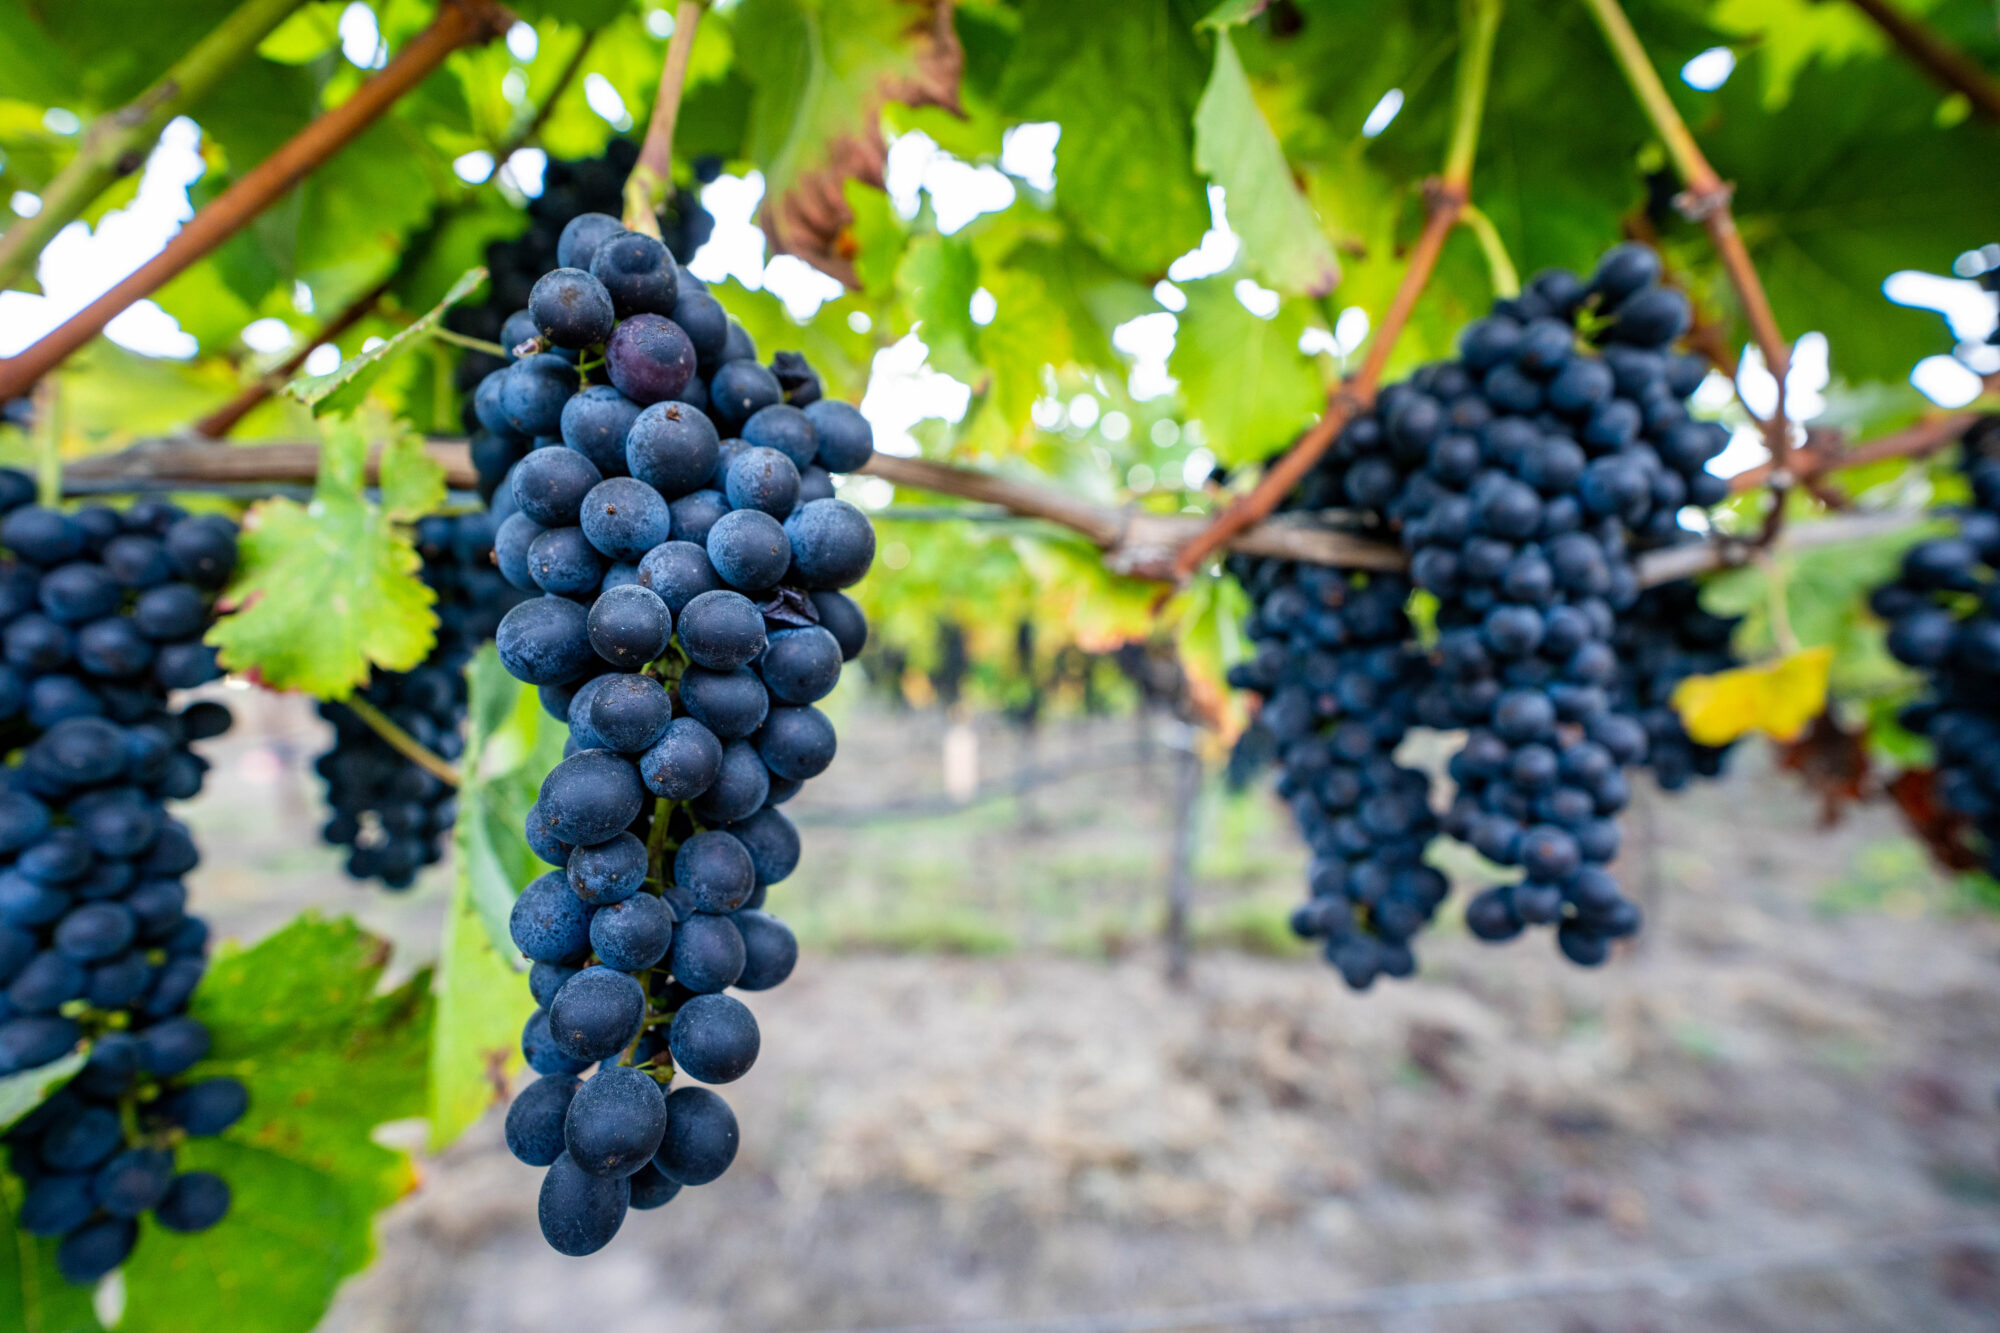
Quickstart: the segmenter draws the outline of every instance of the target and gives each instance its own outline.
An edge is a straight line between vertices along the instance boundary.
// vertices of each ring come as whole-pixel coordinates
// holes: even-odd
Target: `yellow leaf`
[[[1783,742],[1795,739],[1810,721],[1825,709],[1832,648],[1815,646],[1774,662],[1687,678],[1676,687],[1671,701],[1690,737],[1699,744],[1715,746],[1726,744],[1756,730]]]

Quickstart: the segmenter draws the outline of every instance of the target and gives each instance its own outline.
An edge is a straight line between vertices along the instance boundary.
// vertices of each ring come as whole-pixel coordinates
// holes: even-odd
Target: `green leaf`
[[[500,665],[496,651],[489,644],[468,665],[469,715],[467,747],[459,768],[464,777],[459,793],[459,857],[466,874],[467,896],[496,951],[510,960],[515,954],[508,927],[513,901],[524,886],[548,868],[527,846],[524,829],[527,812],[537,798],[540,781],[561,759],[567,731],[541,708],[537,692],[519,683]]]
[[[629,0],[523,0],[510,6],[518,16],[529,20],[556,19],[587,28],[595,28],[603,25],[629,7]]]
[[[1182,313],[1169,369],[1179,381],[1188,414],[1203,424],[1206,443],[1220,462],[1231,466],[1263,459],[1288,444],[1325,407],[1323,379],[1313,360],[1298,350],[1298,339],[1307,324],[1295,301],[1284,302],[1274,318],[1266,321],[1249,312],[1235,296],[1229,275],[1186,284],[1187,309]]]
[[[87,1052],[77,1049],[51,1063],[11,1075],[0,1079],[0,1130],[5,1130],[46,1100],[54,1091],[69,1080],[86,1062]]]
[[[436,1018],[432,1041],[429,1113],[431,1150],[443,1150],[504,1096],[512,1074],[520,1065],[519,1034],[535,1005],[510,943],[505,955],[496,947],[472,894],[473,876],[480,872],[467,844],[484,829],[461,820],[456,832],[459,870],[446,916],[436,983]]]
[[[1197,26],[1226,34],[1229,28],[1247,23],[1263,13],[1268,6],[1270,0],[1223,0],[1220,4],[1203,18]]]
[[[1287,295],[1324,296],[1339,281],[1339,265],[1318,219],[1300,191],[1276,139],[1257,104],[1242,64],[1226,31],[1217,35],[1214,69],[1194,116],[1194,165],[1224,189],[1230,227],[1242,237],[1244,259],[1263,283]]]
[[[414,437],[399,433],[385,445],[382,459],[383,505],[368,503],[360,492],[369,446],[368,430],[356,419],[333,424],[327,431],[319,480],[309,507],[280,497],[257,503],[245,517],[238,570],[225,599],[234,609],[218,621],[207,636],[227,670],[253,673],[271,689],[297,689],[324,699],[342,699],[368,678],[371,665],[397,671],[410,671],[424,660],[435,639],[434,593],[416,577],[421,563],[403,520],[416,517],[443,500],[442,474]]]
[[[961,56],[948,5],[938,0],[911,0],[889,5],[877,0],[745,0],[735,15],[735,32],[756,34],[756,60],[741,65],[754,84],[747,151],[766,178],[761,220],[777,251],[795,254],[846,280],[854,276],[839,244],[839,233],[853,220],[842,191],[847,177],[879,180],[887,157],[878,117],[884,101],[955,107]]]
[[[311,407],[315,416],[352,411],[360,404],[389,361],[426,340],[448,309],[471,294],[484,282],[488,272],[482,267],[475,267],[462,274],[435,306],[402,331],[374,349],[347,359],[337,369],[324,375],[297,378],[286,386],[287,393]]]
[[[126,1309],[120,1333],[184,1333],[188,1328],[228,1328],[234,1333],[304,1333],[319,1322],[344,1277],[364,1267],[373,1253],[372,1216],[415,1186],[416,1174],[407,1156],[374,1143],[371,1133],[384,1122],[423,1114],[430,1008],[428,975],[420,974],[391,992],[377,994],[391,948],[345,919],[330,921],[308,913],[251,949],[220,952],[190,1010],[215,1034],[212,1052],[192,1077],[228,1075],[244,1082],[251,1096],[247,1116],[218,1139],[191,1140],[178,1153],[181,1169],[215,1170],[231,1184],[232,1212],[211,1231],[182,1237],[148,1225],[125,1271]]]
[[[432,1146],[438,1150],[456,1138],[504,1094],[509,1074],[519,1066],[519,1030],[534,1007],[508,929],[508,916],[519,889],[545,868],[527,847],[523,826],[541,777],[560,760],[564,729],[544,714],[535,691],[508,675],[490,643],[467,666],[469,730],[462,762],[454,849],[458,872],[447,917],[437,985],[438,1011],[433,1041],[430,1110]]]
[[[339,20],[346,6],[343,0],[315,0],[291,16],[260,43],[257,54],[279,64],[297,65],[304,64],[330,52],[339,44]]]
[[[899,293],[916,323],[916,330],[929,350],[928,362],[934,369],[975,385],[984,379],[979,350],[979,330],[970,317],[970,301],[980,284],[980,264],[965,236],[948,237],[930,233],[910,240],[895,276]]]
[[[1847,63],[1836,70],[1818,62],[1795,75],[1791,97],[1780,111],[1770,112],[1756,89],[1755,69],[1742,69],[1713,99],[1713,116],[1702,137],[1722,178],[1735,182],[1734,213],[1787,338],[1817,329],[1829,338],[1833,371],[1850,379],[1902,379],[1920,356],[1950,350],[1952,337],[1933,312],[1894,305],[1881,292],[1882,281],[1900,269],[1947,271],[1955,255],[1989,241],[2000,209],[2000,178],[1962,167],[1989,150],[1991,130],[1976,122],[1940,129],[1934,117],[1935,97],[1916,75],[1887,60]],[[1718,276],[1707,291],[1712,304],[1735,314],[1734,300]],[[1688,227],[1688,246],[1699,254],[1707,239]],[[1738,319],[1736,342],[1748,340]]]
[[[1883,33],[1856,7],[1845,4],[1825,4],[1802,0],[1719,0],[1709,16],[1718,28],[1754,44],[1761,57],[1756,71],[1742,75],[1760,82],[1765,106],[1776,109],[1788,101],[1795,81],[1802,70],[1816,61],[1835,68],[1853,59],[1879,56],[1887,49]]]
[[[1203,63],[1182,5],[1149,0],[1103,0],[1089,5],[1067,0],[1027,0],[1022,7],[1021,34],[1000,99],[1004,108],[1021,119],[1059,121],[1063,128],[1056,152],[1056,207],[1095,248],[1130,272],[1153,279],[1162,276],[1173,259],[1198,245],[1210,219],[1205,190],[1194,170],[1191,125]]]
[[[24,0],[0,0],[0,84],[11,98],[30,99],[44,105],[59,104],[75,87],[69,78],[71,62],[30,14],[41,6],[24,4]]]
[[[384,445],[380,461],[379,480],[382,508],[392,520],[411,522],[442,507],[446,497],[444,466],[431,456],[421,437],[409,432],[396,432]]]

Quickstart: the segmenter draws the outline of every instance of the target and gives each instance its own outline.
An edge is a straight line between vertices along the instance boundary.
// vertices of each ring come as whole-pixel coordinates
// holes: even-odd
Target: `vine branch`
[[[82,310],[16,356],[0,360],[0,399],[15,397],[96,336],[111,319],[217,248],[353,139],[435,70],[454,50],[489,40],[507,28],[513,17],[494,0],[445,0],[433,21],[376,74],[338,106],[322,114],[193,216],[159,253]]]
[[[42,207],[35,216],[17,220],[0,238],[0,289],[10,286],[31,269],[44,246],[116,181],[139,169],[167,123],[204,98],[305,0],[245,0],[128,105],[96,117],[85,130],[75,154],[50,181],[41,195]]]
[[[660,238],[658,215],[672,191],[672,144],[696,30],[705,7],[703,0],[680,0],[675,13],[675,22],[646,133],[637,160],[625,183],[623,222],[627,229]]]
[[[1236,500],[1181,549],[1169,568],[1176,582],[1190,577],[1205,560],[1266,519],[1316,465],[1350,419],[1371,406],[1396,343],[1434,269],[1446,239],[1469,201],[1470,183],[1489,80],[1492,54],[1502,9],[1501,0],[1466,0],[1461,12],[1462,42],[1459,55],[1451,132],[1441,175],[1426,184],[1426,221],[1389,308],[1371,339],[1360,371],[1336,390],[1323,414],[1263,476],[1252,490]]]
[[[362,695],[355,694],[337,703],[352,712],[390,746],[420,768],[452,787],[460,786],[460,775],[452,765],[413,737]]]
[[[1646,116],[1660,136],[1686,189],[1675,204],[1686,217],[1703,225],[1717,251],[1767,367],[1777,386],[1773,410],[1760,420],[1772,465],[1767,480],[1774,497],[1766,517],[1763,541],[1774,541],[1784,521],[1785,499],[1794,477],[1790,467],[1792,443],[1785,398],[1790,352],[1729,206],[1734,186],[1722,181],[1706,158],[1672,100],[1618,0],[1583,0],[1602,30],[1613,55]]]
[[[1983,414],[1963,411],[1935,415],[1897,432],[1845,449],[1839,436],[1828,433],[1810,432],[1805,447],[1794,454],[1793,471],[1806,484],[1833,471],[1896,458],[1920,458],[1935,453],[1958,441]],[[1731,493],[1742,493],[1769,484],[1773,464],[1765,463],[1731,477]]]
[[[313,348],[336,340],[375,309],[411,256],[405,255],[404,263],[328,321],[290,355],[229,402],[195,424],[195,433],[213,438],[225,437],[245,416],[283,387],[300,370]],[[495,149],[496,180],[514,155],[535,140],[561,96],[574,81],[597,33],[585,32],[541,104],[521,130]],[[499,355],[504,352],[496,345],[466,338],[440,325],[432,330],[431,337]],[[462,211],[463,201],[449,206]]]
[[[336,340],[373,311],[392,285],[393,274],[354,300],[324,324],[310,337],[302,340],[293,352],[230,401],[195,423],[193,429],[196,434],[211,439],[220,439],[228,435],[243,418],[269,398],[296,374],[316,347]]]
[[[2000,122],[2000,81],[1953,45],[1921,19],[1903,11],[1888,0],[1851,0],[1852,4],[1879,27],[1895,46],[1933,81],[1947,91],[1963,95],[1978,114],[1989,121]]]
[[[1101,549],[1110,569],[1136,577],[1163,578],[1179,552],[1213,532],[1213,523],[1199,515],[1159,514],[1085,501],[1055,486],[936,461],[877,453],[861,471],[898,485],[980,503],[965,518],[990,519],[996,507],[1016,516],[1049,522],[1077,533]],[[163,438],[143,441],[120,452],[73,460],[62,469],[66,494],[118,494],[120,485],[142,490],[312,484],[317,475],[321,448],[314,442],[277,442],[221,448],[202,438]],[[1408,558],[1399,546],[1347,527],[1342,514],[1331,512],[1273,515],[1230,534],[1225,549],[1246,554],[1352,569],[1401,570]],[[1799,475],[1811,480],[1844,468],[1891,458],[1925,456],[1957,440],[1983,416],[1971,411],[1938,415],[1912,427],[1844,450],[1831,434],[1815,439],[1798,460]],[[1647,586],[1742,563],[1754,556],[1757,542],[1722,534],[1708,541],[1650,553],[1639,559],[1640,581]],[[1925,520],[1922,511],[1847,514],[1816,521],[1787,544],[1801,549],[1889,531]],[[470,490],[478,481],[465,440],[433,438],[426,446],[454,490]],[[1741,493],[1762,484],[1753,472],[1731,485]],[[376,481],[379,448],[368,458],[366,479]],[[950,518],[951,511],[928,510],[924,518]]]

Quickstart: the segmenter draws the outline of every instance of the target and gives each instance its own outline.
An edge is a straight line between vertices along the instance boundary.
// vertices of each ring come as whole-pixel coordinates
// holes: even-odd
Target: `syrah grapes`
[[[1632,553],[1690,539],[1679,511],[1718,503],[1727,486],[1705,468],[1728,440],[1723,427],[1691,418],[1684,403],[1705,372],[1701,362],[1670,347],[1688,326],[1687,299],[1660,284],[1657,256],[1629,244],[1610,251],[1589,278],[1550,270],[1462,331],[1459,359],[1423,367],[1350,420],[1284,508],[1347,511],[1374,534],[1398,541],[1410,557],[1408,578],[1234,556],[1230,564],[1256,604],[1248,627],[1257,651],[1231,678],[1264,701],[1238,756],[1277,758],[1279,787],[1313,853],[1308,900],[1292,917],[1296,932],[1322,942],[1328,960],[1355,989],[1414,970],[1409,944],[1447,895],[1448,883],[1424,858],[1440,831],[1519,875],[1478,894],[1464,908],[1468,927],[1483,940],[1508,939],[1530,925],[1555,926],[1560,951],[1578,964],[1602,963],[1612,942],[1639,929],[1639,913],[1604,870],[1619,846],[1615,818],[1631,795],[1625,770],[1648,760],[1665,787],[1720,768],[1721,754],[1691,744],[1666,701],[1681,678],[1727,665],[1730,623],[1700,612],[1686,583],[1641,594]],[[787,522],[810,551],[800,571],[817,588],[840,588],[855,547],[840,523],[800,512]],[[1429,776],[1395,764],[1392,752],[1415,727],[1465,734],[1449,765],[1451,796],[1434,804]],[[1421,646],[1405,612],[1412,590],[1425,594],[1434,636]],[[786,732],[786,766],[811,759]]]
[[[866,575],[875,550],[867,516],[834,495],[830,474],[861,468],[873,453],[868,424],[853,408],[820,400],[820,380],[796,353],[760,365],[747,336],[658,243],[624,233],[612,218],[584,214],[565,223],[558,269],[535,283],[534,324],[557,343],[575,343],[594,382],[581,386],[523,360],[495,370],[473,399],[493,459],[506,461],[489,489],[518,508],[496,531],[498,571],[525,596],[497,625],[499,657],[570,730],[566,756],[545,778],[526,826],[531,848],[554,868],[521,891],[510,922],[539,1008],[523,1032],[523,1053],[540,1076],[508,1114],[508,1146],[522,1161],[546,1170],[538,1212],[545,1237],[561,1254],[589,1254],[611,1241],[629,1207],[652,1208],[721,1174],[736,1154],[736,1118],[715,1092],[670,1084],[678,1074],[705,1084],[729,1083],[748,1072],[761,1044],[754,1015],[727,990],[763,991],[784,981],[798,960],[796,937],[763,907],[767,890],[798,865],[799,835],[774,804],[833,761],[834,728],[818,707],[867,636],[866,620],[842,590]],[[599,290],[607,292],[616,323],[602,322]]]
[[[216,515],[192,516],[164,501],[141,501],[122,513],[97,506],[69,513],[32,505],[32,478],[0,470],[0,639],[7,647],[0,715],[9,762],[0,768],[0,1079],[52,1063],[87,1042],[88,1060],[73,1079],[0,1135],[25,1194],[18,1222],[29,1233],[57,1238],[56,1267],[73,1284],[92,1284],[125,1261],[137,1240],[136,1217],[150,1211],[168,1231],[203,1231],[225,1215],[228,1184],[210,1173],[174,1173],[174,1135],[218,1135],[246,1113],[248,1093],[234,1078],[185,1079],[210,1048],[209,1031],[184,1013],[206,965],[207,928],[187,911],[182,877],[197,863],[193,842],[165,808],[198,793],[207,764],[189,747],[228,729],[229,710],[211,701],[173,707],[168,692],[218,677],[213,652],[199,643],[236,561],[236,525]]]

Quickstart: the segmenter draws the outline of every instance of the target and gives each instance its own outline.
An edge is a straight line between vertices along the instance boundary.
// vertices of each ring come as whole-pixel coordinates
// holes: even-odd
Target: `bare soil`
[[[1169,754],[1126,722],[1065,725],[1029,742],[993,724],[978,729],[989,780],[1032,764],[1073,774],[1034,792],[935,818],[873,818],[900,802],[936,802],[944,721],[849,704],[840,762],[794,806],[806,827],[807,863],[772,895],[809,950],[789,984],[755,999],[764,1058],[728,1095],[743,1124],[742,1155],[725,1178],[630,1220],[607,1252],[576,1262],[547,1251],[533,1221],[538,1175],[504,1153],[495,1115],[424,1167],[422,1188],[382,1220],[378,1263],[346,1288],[324,1327],[342,1333],[873,1329],[905,1325],[1082,1330],[1254,1327],[1471,1331],[1996,1330],[2000,1322],[2000,920],[1934,874],[1880,806],[1821,830],[1814,802],[1750,751],[1723,783],[1642,803],[1621,870],[1650,909],[1644,943],[1591,973],[1566,965],[1545,936],[1491,949],[1447,920],[1422,944],[1420,976],[1354,996],[1317,958],[1283,947],[1277,924],[1300,884],[1301,852],[1268,796],[1205,797],[1193,985],[1168,987],[1156,935],[1168,832]],[[352,912],[396,941],[403,968],[434,952],[446,871],[400,897],[351,885],[315,838],[319,814],[309,763],[324,733],[298,703],[231,692],[244,724],[210,751],[218,770],[191,814],[206,855],[194,893],[222,933],[253,939],[305,906]]]

